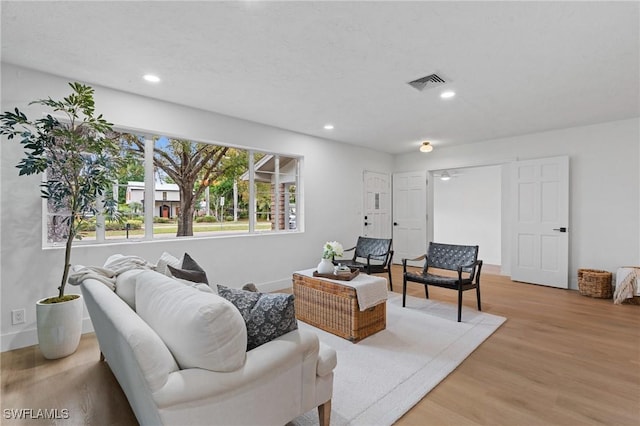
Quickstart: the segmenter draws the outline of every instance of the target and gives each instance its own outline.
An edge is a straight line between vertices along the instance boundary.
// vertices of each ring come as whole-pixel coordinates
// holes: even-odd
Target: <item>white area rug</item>
[[[313,330],[317,333],[321,341],[336,349],[338,362],[334,374],[334,384],[331,419],[331,425],[391,425],[421,399],[453,370],[504,322],[506,318],[479,312],[463,305],[462,322],[457,322],[457,305],[407,296],[407,308],[401,308],[401,295],[390,293],[387,305],[387,328],[355,344],[301,322],[300,328]],[[313,410],[296,419],[291,425],[318,425],[317,410]]]

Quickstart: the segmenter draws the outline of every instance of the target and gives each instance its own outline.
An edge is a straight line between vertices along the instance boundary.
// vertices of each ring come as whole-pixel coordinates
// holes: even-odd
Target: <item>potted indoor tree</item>
[[[112,125],[101,116],[95,114],[94,91],[91,87],[78,83],[69,83],[73,92],[62,100],[42,99],[30,102],[48,108],[52,113],[37,119],[30,119],[18,109],[0,115],[0,133],[10,140],[17,139],[24,149],[24,156],[17,165],[20,175],[44,174],[41,186],[41,197],[47,200],[47,209],[50,214],[49,233],[65,243],[63,271],[57,295],[36,302],[36,311],[39,345],[45,358],[52,359],[63,357],[75,352],[80,341],[83,307],[80,295],[64,294],[69,274],[73,239],[81,238],[80,230],[84,221],[101,213],[113,218],[117,215],[117,202],[113,199],[111,189],[116,179],[119,143],[112,136]]]

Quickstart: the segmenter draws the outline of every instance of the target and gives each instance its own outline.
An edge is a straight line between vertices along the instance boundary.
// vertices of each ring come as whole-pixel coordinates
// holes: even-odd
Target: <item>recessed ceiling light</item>
[[[455,92],[453,91],[445,91],[440,94],[440,97],[444,99],[451,98],[455,96]]]
[[[149,82],[156,83],[160,82],[160,78],[157,76],[150,74],[145,74],[143,77],[143,79]]]
[[[327,124],[323,127],[325,128],[323,129],[330,130],[334,129],[334,126],[331,124]]]

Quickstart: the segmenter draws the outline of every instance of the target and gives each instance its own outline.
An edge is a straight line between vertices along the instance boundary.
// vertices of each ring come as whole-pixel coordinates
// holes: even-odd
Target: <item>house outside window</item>
[[[254,164],[253,171],[254,190],[255,194],[254,205],[256,221],[262,220],[270,223],[270,231],[297,230],[296,214],[297,206],[297,192],[299,173],[299,158],[274,154],[268,154],[260,157]],[[246,181],[250,180],[251,174],[247,172],[240,177]]]

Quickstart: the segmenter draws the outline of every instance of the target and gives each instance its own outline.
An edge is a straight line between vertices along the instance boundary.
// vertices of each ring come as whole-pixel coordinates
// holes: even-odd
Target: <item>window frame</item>
[[[134,134],[145,139],[144,152],[142,161],[145,173],[144,178],[144,237],[129,239],[124,237],[116,238],[106,236],[105,217],[101,213],[96,216],[96,237],[91,239],[73,240],[73,246],[85,246],[111,244],[136,244],[142,242],[153,242],[198,239],[240,237],[246,236],[250,237],[275,234],[300,233],[304,232],[302,227],[304,207],[302,201],[302,167],[304,156],[299,154],[295,154],[258,149],[240,145],[236,145],[176,136],[162,132],[156,132],[133,130],[118,126],[114,126],[114,132]],[[154,140],[155,136],[164,136],[168,138],[185,139],[193,143],[200,143],[232,148],[246,151],[248,159],[247,169],[249,194],[248,207],[248,230],[227,232],[217,235],[209,233],[200,236],[196,233],[192,236],[174,236],[170,238],[162,238],[154,237],[153,230],[153,224],[155,183],[153,159],[154,151]],[[255,199],[256,195],[255,184],[255,154],[272,155],[276,162],[276,168],[274,172],[274,186],[275,210],[274,226],[268,231],[256,229],[256,208]],[[289,228],[289,213],[281,211],[278,201],[280,194],[280,172],[278,166],[280,157],[291,158],[295,160],[295,198],[296,226],[293,230]],[[42,199],[42,249],[64,248],[64,241],[52,242],[48,241],[48,219],[49,213],[46,199]],[[279,215],[285,215],[283,229],[279,229]],[[46,181],[46,174],[42,175],[42,181]],[[288,196],[288,192],[283,195]]]

